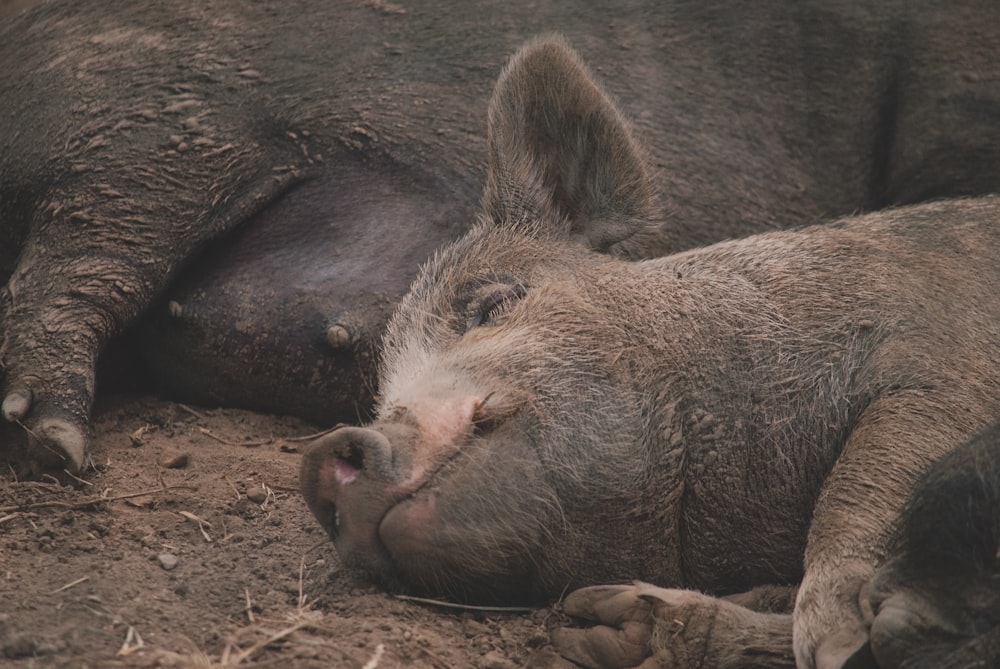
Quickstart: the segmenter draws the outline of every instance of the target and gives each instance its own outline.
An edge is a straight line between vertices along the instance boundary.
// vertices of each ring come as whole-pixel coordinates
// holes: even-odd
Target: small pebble
[[[246,494],[247,498],[252,502],[256,504],[263,504],[267,498],[267,492],[263,486],[255,486],[247,491]]]
[[[463,621],[462,625],[464,634],[468,637],[473,637],[481,635],[486,635],[490,634],[489,628],[484,624],[473,619],[470,618]]]
[[[162,553],[157,556],[157,559],[163,569],[168,570],[172,570],[178,565],[178,556],[168,552],[166,553]]]
[[[164,455],[161,459],[160,463],[164,468],[177,469],[184,468],[189,464],[190,458],[189,454],[184,452],[178,453],[169,453]]]

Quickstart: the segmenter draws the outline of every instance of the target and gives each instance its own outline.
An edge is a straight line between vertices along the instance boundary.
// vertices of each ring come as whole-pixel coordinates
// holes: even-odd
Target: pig
[[[879,567],[872,582],[867,602],[873,615],[870,656],[883,669],[950,669],[1000,666],[1000,458],[1000,423],[996,423],[972,440],[940,458],[919,481],[898,522],[887,561]]]
[[[23,440],[5,439],[3,451],[25,461],[30,471],[82,468],[90,448],[89,416],[95,391],[95,361],[125,332],[152,389],[177,399],[299,414],[324,425],[369,417],[381,333],[392,310],[432,251],[463,233],[476,213],[484,173],[478,157],[485,149],[484,113],[496,73],[516,46],[538,32],[559,30],[597,64],[610,92],[633,121],[658,188],[652,198],[662,229],[619,248],[641,259],[756,232],[938,197],[989,193],[1000,183],[998,13],[996,3],[968,0],[942,5],[932,0],[765,2],[642,1],[604,6],[578,0],[541,3],[449,0],[434,3],[289,0],[275,4],[211,1],[53,0],[17,16],[0,27],[0,253],[0,408]]]
[[[478,602],[546,602],[569,591],[564,610],[597,626],[557,630],[552,640],[561,655],[585,667],[839,667],[869,639],[861,593],[887,555],[893,525],[918,477],[933,461],[987,426],[1000,411],[1000,197],[958,198],[890,209],[797,230],[770,232],[651,259],[632,259],[660,230],[655,194],[658,184],[641,141],[568,44],[557,38],[533,41],[515,56],[500,76],[488,110],[488,164],[480,214],[468,232],[427,261],[386,328],[373,423],[334,431],[309,446],[301,465],[302,494],[347,567],[388,588]],[[725,599],[761,585],[799,585],[791,614],[762,613]]]

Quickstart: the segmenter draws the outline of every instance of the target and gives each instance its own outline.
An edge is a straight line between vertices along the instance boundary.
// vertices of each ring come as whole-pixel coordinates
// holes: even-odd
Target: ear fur
[[[648,256],[660,254],[663,244],[653,185],[636,143],[622,114],[598,85],[575,52],[559,37],[548,37],[528,43],[511,60],[498,80],[488,113],[489,168],[483,202],[486,215],[500,225],[533,224],[561,227],[558,234],[580,234],[596,250],[629,256]]]

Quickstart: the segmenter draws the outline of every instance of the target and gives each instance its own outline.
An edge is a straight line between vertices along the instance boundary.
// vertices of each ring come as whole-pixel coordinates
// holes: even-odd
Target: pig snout
[[[379,554],[377,528],[382,516],[393,503],[399,486],[394,482],[393,449],[388,437],[384,433],[368,428],[346,427],[337,430],[319,439],[310,446],[303,459],[301,474],[303,494],[312,512],[342,552],[373,554]]]
[[[435,552],[434,543],[441,521],[437,513],[435,476],[460,450],[473,431],[474,412],[479,402],[473,398],[432,403],[417,411],[402,408],[391,416],[392,422],[381,422],[368,427],[343,427],[312,443],[304,456],[301,469],[301,482],[303,494],[311,510],[330,536],[345,564],[379,572],[395,573],[400,562],[416,555],[425,556]]]

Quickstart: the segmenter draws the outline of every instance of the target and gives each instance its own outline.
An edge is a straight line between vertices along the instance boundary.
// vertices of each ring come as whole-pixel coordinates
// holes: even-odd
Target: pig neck
[[[597,279],[594,287],[617,309],[645,301],[646,307],[618,318],[635,326],[621,355],[636,393],[648,402],[646,436],[654,466],[668,472],[680,462],[680,485],[675,504],[683,585],[721,592],[743,589],[754,583],[798,580],[807,532],[820,485],[832,466],[855,419],[876,390],[857,375],[883,334],[878,324],[879,309],[870,290],[844,285],[843,270],[830,261],[820,275],[805,277],[788,267],[756,267],[735,245],[622,267],[623,271]],[[614,296],[623,288],[638,297],[635,301]],[[824,304],[817,303],[816,290],[825,291]],[[817,318],[818,313],[835,314],[832,318]],[[782,271],[793,280],[782,281]]]

